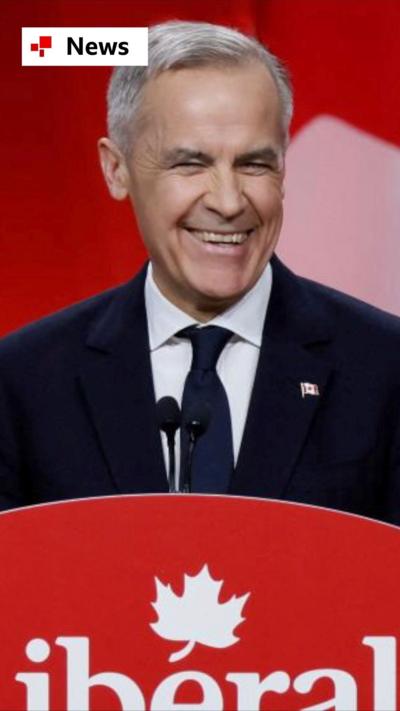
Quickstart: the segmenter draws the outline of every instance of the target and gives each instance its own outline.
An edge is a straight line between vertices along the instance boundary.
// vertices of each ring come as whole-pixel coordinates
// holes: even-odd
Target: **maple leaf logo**
[[[210,575],[207,564],[196,576],[184,575],[184,591],[182,596],[176,595],[169,584],[165,585],[157,578],[155,578],[157,598],[155,602],[151,603],[158,615],[158,621],[149,625],[163,639],[188,642],[181,650],[170,655],[169,662],[175,662],[187,656],[193,649],[196,643],[215,648],[224,648],[234,644],[240,639],[232,632],[245,618],[240,615],[250,592],[240,597],[232,596],[226,603],[219,603],[218,598],[223,581],[214,580]]]

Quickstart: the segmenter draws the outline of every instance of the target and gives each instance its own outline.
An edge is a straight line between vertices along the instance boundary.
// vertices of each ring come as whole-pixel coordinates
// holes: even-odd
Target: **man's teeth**
[[[245,232],[239,232],[226,234],[204,231],[192,230],[190,231],[194,234],[204,242],[212,243],[235,244],[242,244],[246,240],[249,235],[250,230]]]

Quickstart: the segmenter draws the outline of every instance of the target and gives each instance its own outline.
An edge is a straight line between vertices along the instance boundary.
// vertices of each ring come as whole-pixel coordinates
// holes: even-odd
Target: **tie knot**
[[[200,328],[196,326],[191,326],[180,331],[176,336],[190,339],[192,344],[193,354],[191,370],[214,370],[219,357],[225,345],[233,333],[229,330],[218,326],[207,326]]]

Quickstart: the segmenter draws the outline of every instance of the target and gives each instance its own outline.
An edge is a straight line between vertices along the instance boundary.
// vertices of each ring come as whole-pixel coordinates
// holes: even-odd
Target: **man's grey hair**
[[[293,94],[289,75],[281,61],[256,39],[229,27],[200,22],[170,21],[149,27],[149,63],[147,67],[116,67],[112,72],[107,94],[108,113],[107,118],[109,136],[127,156],[130,151],[134,134],[135,120],[138,116],[144,87],[147,81],[166,71],[199,66],[223,66],[241,65],[257,60],[266,66],[274,80],[281,103],[282,129],[286,145],[288,141],[289,128],[293,110]]]

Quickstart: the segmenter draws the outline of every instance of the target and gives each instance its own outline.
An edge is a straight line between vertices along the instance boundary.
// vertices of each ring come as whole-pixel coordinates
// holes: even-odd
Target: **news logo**
[[[43,28],[24,27],[21,36],[22,66],[148,66],[148,28],[122,28],[112,27],[104,28],[72,27],[51,27]]]
[[[45,49],[51,49],[52,45],[52,36],[39,36],[39,43],[31,43],[31,52],[39,52],[39,57],[45,57]]]

